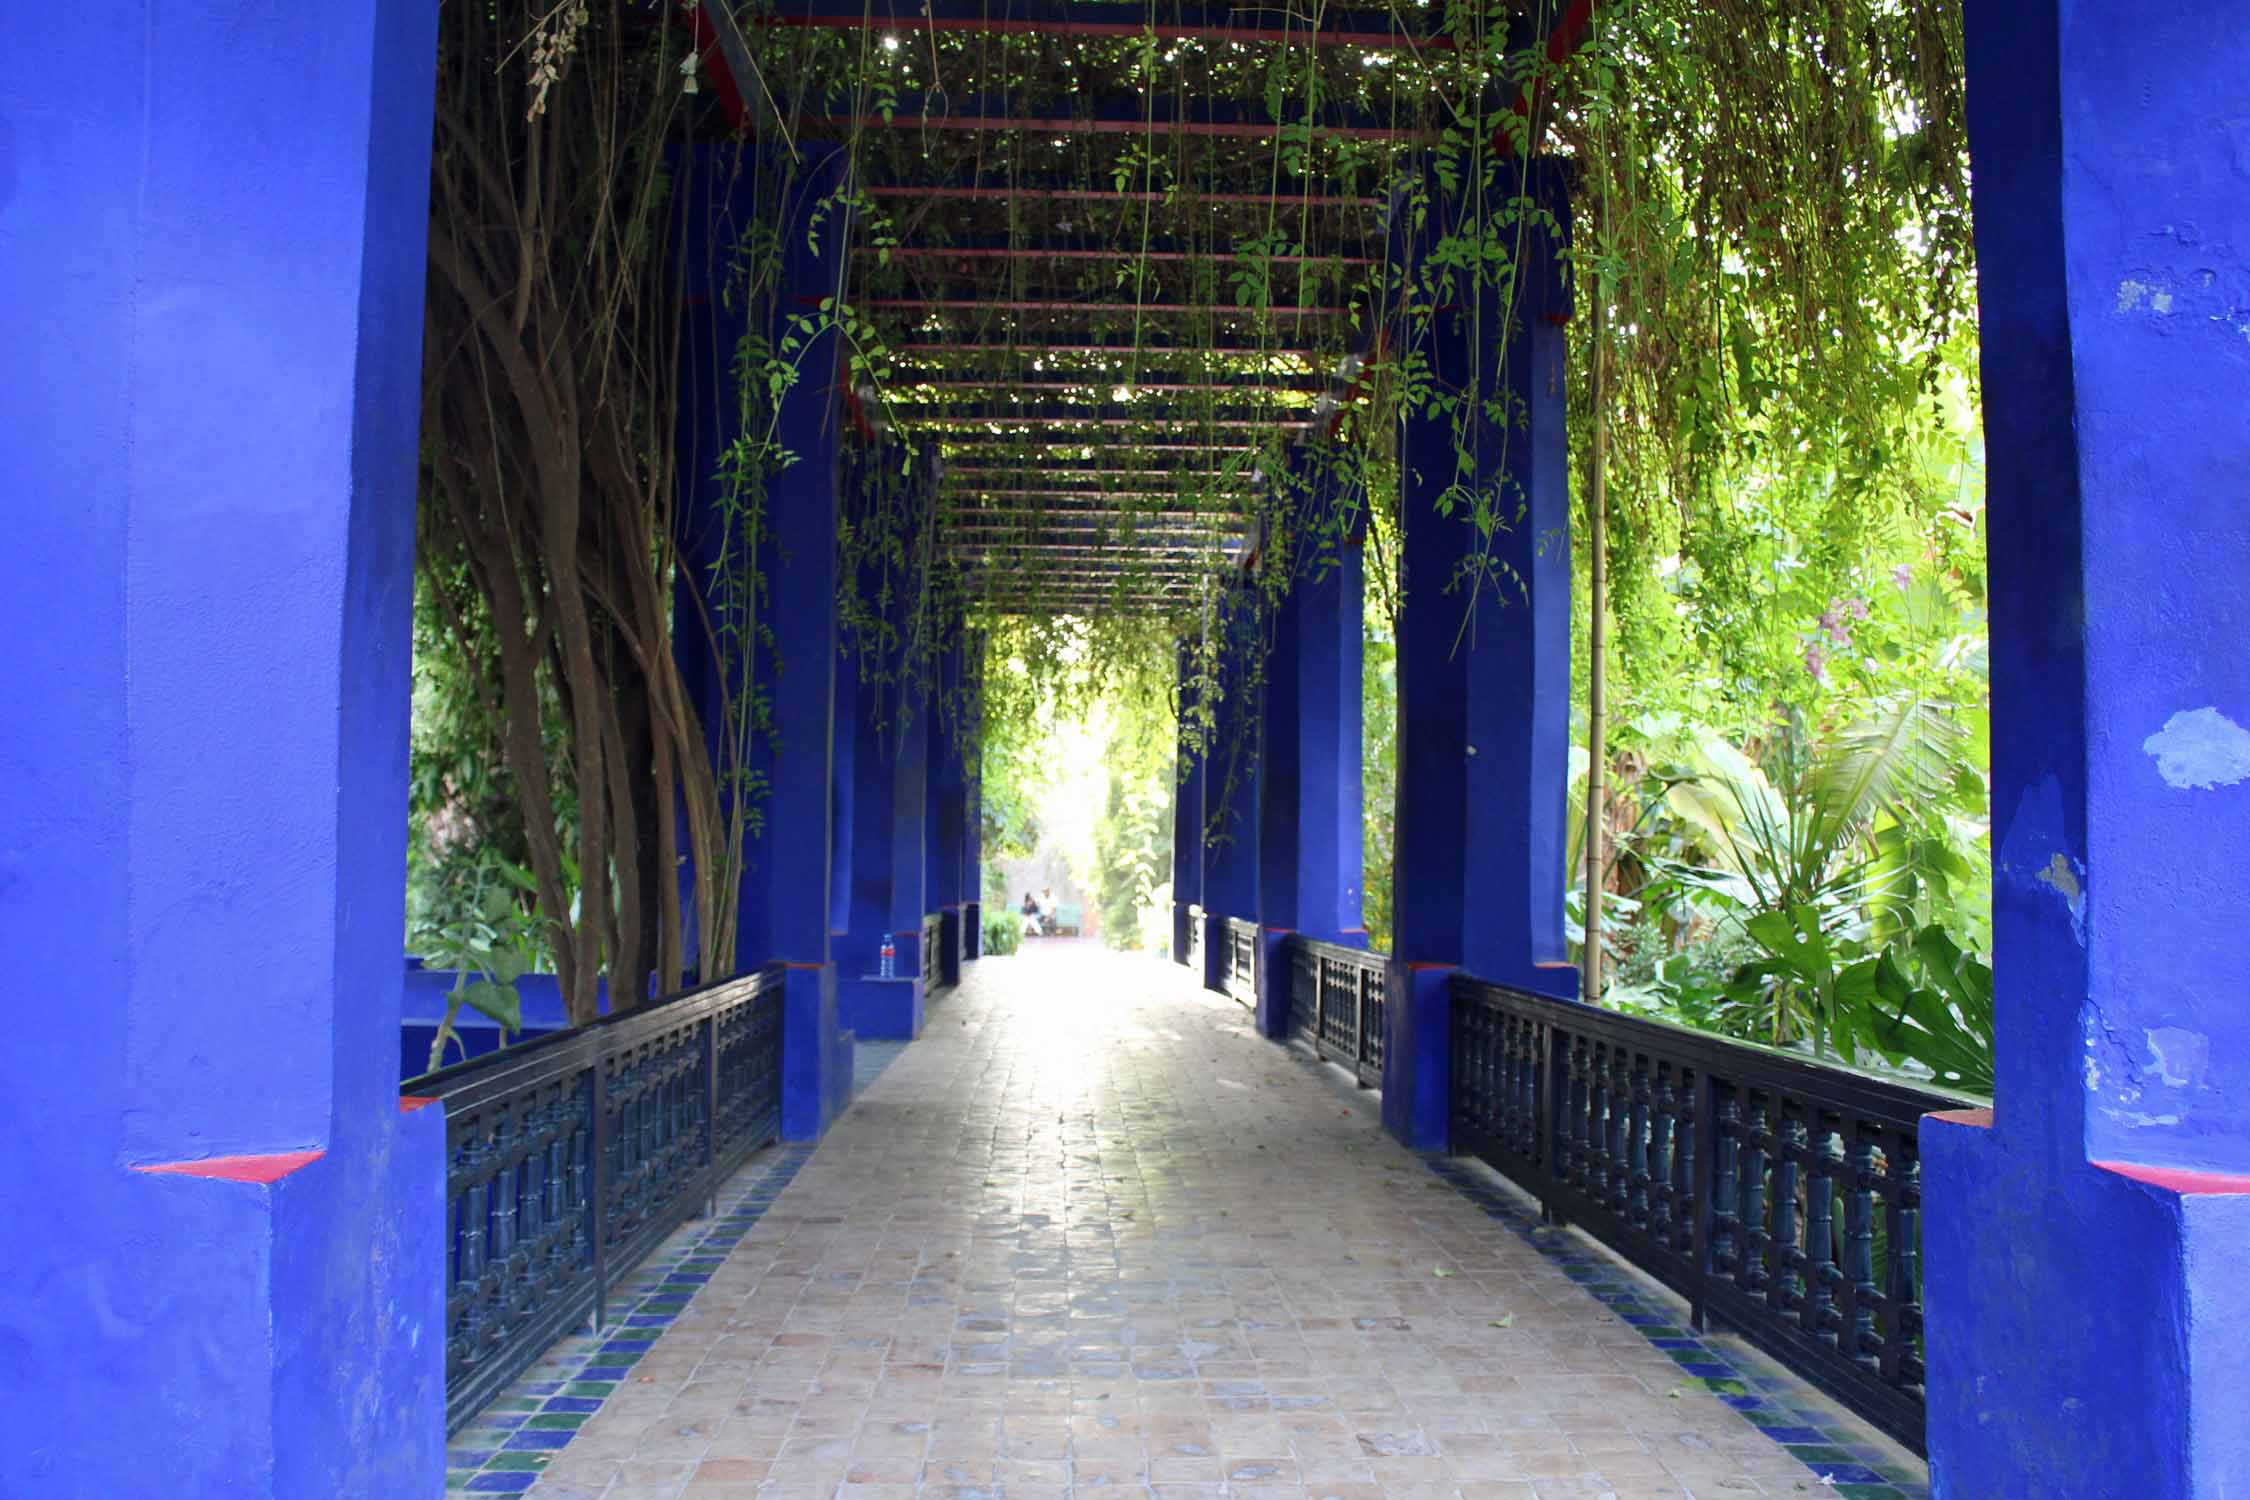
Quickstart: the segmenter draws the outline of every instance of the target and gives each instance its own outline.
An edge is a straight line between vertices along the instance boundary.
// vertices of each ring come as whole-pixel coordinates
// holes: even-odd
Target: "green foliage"
[[[1995,1032],[1992,970],[1973,956],[1963,953],[1943,928],[1933,924],[1844,969],[1835,980],[1840,1012],[1849,1018],[1855,1039],[1896,1066],[1910,1061],[1925,1067],[1947,1085],[1988,1096],[1994,1091]]]
[[[1983,806],[1984,788],[1968,757],[1966,732],[1945,705],[1890,699],[1817,738],[1793,721],[1779,727],[1757,761],[1709,730],[1683,735],[1682,763],[1642,778],[1643,816],[1618,845],[1651,874],[1631,896],[1610,895],[1604,907],[1617,921],[1611,951],[1621,958],[1612,1000],[1724,1032],[1855,1061],[1867,1054],[1921,1066],[1959,1087],[1989,1087],[1992,1044],[1989,969],[1964,955],[1942,925],[1963,915],[1944,909],[1944,894],[1975,866],[1952,837]]]
[[[409,950],[419,954],[428,968],[454,971],[456,979],[431,1047],[428,1070],[443,1067],[448,1043],[458,1043],[456,1023],[464,1006],[481,1012],[501,1026],[505,1038],[521,1029],[521,1005],[515,982],[532,969],[537,955],[538,918],[526,913],[523,902],[537,891],[531,875],[488,855],[476,864],[471,880],[445,913],[409,930]]]
[[[1386,507],[1375,507],[1364,555],[1362,693],[1362,920],[1371,950],[1386,953],[1392,951],[1394,924],[1394,836],[1397,793],[1397,723],[1398,709],[1395,558],[1395,539]]]
[[[1158,890],[1169,882],[1172,845],[1168,759],[1159,764],[1149,760],[1122,770],[1112,759],[1103,814],[1095,830],[1097,866],[1095,885],[1102,940],[1110,948],[1131,949],[1140,946],[1142,912],[1156,905]]]
[[[1005,914],[988,913],[983,917],[982,956],[993,957],[1012,955],[1019,950],[1022,940],[1022,920],[1011,907]]]

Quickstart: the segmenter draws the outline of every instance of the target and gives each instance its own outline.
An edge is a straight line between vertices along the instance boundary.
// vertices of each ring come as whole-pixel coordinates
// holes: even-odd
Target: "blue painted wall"
[[[2060,1494],[2220,1497],[2250,1486],[2250,1335],[2242,1251],[2250,1218],[2250,1018],[2236,978],[2250,963],[2250,865],[2250,657],[2246,657],[2250,448],[2250,196],[2244,192],[2241,80],[2250,69],[2250,30],[2227,7],[2127,9],[2081,0],[1989,0],[1966,10],[1989,477],[1998,1094],[1992,1123],[1925,1121],[1931,1456],[1935,1491],[1949,1500]]]
[[[0,1163],[0,1495],[430,1495],[442,1485],[442,1120],[396,1106],[413,500],[435,11],[427,4],[339,0],[260,12],[253,31],[233,6],[0,9],[0,452],[11,541],[0,553],[0,638],[7,640],[11,712],[0,734],[0,946],[41,983],[54,1020],[14,1031]],[[134,1169],[247,1154],[273,1170],[318,1152],[275,1183]]]

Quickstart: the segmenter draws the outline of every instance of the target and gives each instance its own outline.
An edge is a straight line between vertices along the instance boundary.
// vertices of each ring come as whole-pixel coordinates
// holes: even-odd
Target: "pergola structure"
[[[13,545],[0,554],[0,620],[17,686],[0,752],[0,934],[25,978],[1,1197],[11,1275],[0,1309],[0,1492],[420,1497],[442,1483],[448,1274],[445,1121],[395,1092],[417,405],[430,166],[433,0],[327,0],[294,8],[97,6],[104,65],[83,68],[86,13],[22,5],[0,17],[0,326]],[[2250,250],[2238,97],[2250,36],[2239,16],[2057,0],[1977,0],[1966,12],[1990,489],[1999,1087],[1995,1109],[1925,1118],[1919,1143],[1928,1443],[1937,1495],[2223,1496],[2250,1474],[2250,1014],[2235,989],[2249,956],[2250,654],[2243,652]],[[1355,883],[1339,833],[1355,633],[1349,564],[1299,592],[1276,641],[1249,637],[1227,606],[1277,450],[1317,495],[1328,421],[1351,395],[1352,272],[1419,253],[1364,193],[1259,186],[1238,168],[1278,123],[1221,101],[1098,97],[1041,117],[950,87],[800,118],[810,181],[836,185],[849,132],[914,130],[932,146],[925,176],[862,185],[906,225],[865,314],[887,321],[900,378],[862,392],[826,334],[783,412],[801,460],[772,480],[774,735],[769,855],[744,896],[743,963],[783,966],[782,1129],[815,1139],[841,1101],[840,1015],[914,1029],[920,999],[851,989],[861,944],[976,898],[972,783],[941,723],[883,742],[861,732],[869,684],[839,662],[837,536],[850,431],[911,435],[900,464],[987,611],[1146,610],[1211,621],[1213,717],[1258,720],[1247,760],[1188,762],[1176,867],[1182,921],[1349,939]],[[1567,716],[1567,456],[1551,356],[1570,308],[1563,244],[1533,246],[1517,317],[1433,319],[1428,352],[1447,371],[1504,370],[1523,420],[1474,459],[1519,486],[1529,519],[1500,540],[1526,606],[1463,644],[1459,611],[1409,607],[1402,629],[1398,923],[1380,1078],[1387,1126],[1439,1148],[1454,1115],[1449,972],[1569,1001],[1557,882]],[[1041,0],[1002,15],[936,0],[899,14],[784,5],[786,25],[1310,46],[1418,45],[1402,14],[1176,6],[1148,15]],[[1200,153],[1197,191],[1158,201],[969,170],[979,141],[1130,142],[1154,120]],[[1217,223],[1278,198],[1311,224],[1301,287],[1250,319],[1209,288]],[[1453,460],[1451,436],[1407,417],[1398,434],[1408,582],[1451,576],[1478,543],[1418,509],[1417,458]],[[1076,227],[1092,205],[1146,207],[1153,293],[1095,297],[1068,269],[1098,249]],[[868,247],[781,229],[792,297],[834,297]],[[704,6],[705,66],[721,111],[757,115],[732,23]],[[1412,126],[1331,114],[1307,138],[1411,154]],[[726,338],[720,301],[688,286],[690,359]],[[1563,207],[1548,161],[1515,165],[1525,193]],[[690,194],[683,212],[708,237],[731,204]],[[1365,303],[1359,328],[1372,339],[1397,310]]]

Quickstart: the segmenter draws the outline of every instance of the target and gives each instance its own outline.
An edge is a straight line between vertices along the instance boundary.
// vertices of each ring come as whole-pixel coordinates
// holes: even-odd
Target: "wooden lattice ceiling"
[[[1368,302],[1385,253],[1382,184],[1396,155],[1430,139],[1417,107],[1301,106],[1243,85],[1274,70],[1371,68],[1369,57],[1446,45],[1429,6],[1295,14],[1287,6],[1059,0],[782,0],[748,24],[847,34],[853,71],[811,94],[824,102],[793,120],[801,138],[855,137],[861,189],[888,229],[857,240],[852,305],[879,328],[893,371],[886,383],[854,392],[864,418],[937,443],[943,462],[942,535],[982,601],[997,609],[1169,608],[1195,600],[1212,576],[1236,562],[1261,483],[1260,456],[1329,431],[1355,389],[1376,322]],[[1136,64],[1186,55],[1215,82],[1208,90],[1144,91]],[[728,62],[743,50],[731,24],[706,4],[707,61]],[[1584,21],[1581,0],[1555,31],[1557,56]],[[1254,266],[1261,292],[1246,300],[1238,282]],[[748,91],[722,89],[738,120]]]

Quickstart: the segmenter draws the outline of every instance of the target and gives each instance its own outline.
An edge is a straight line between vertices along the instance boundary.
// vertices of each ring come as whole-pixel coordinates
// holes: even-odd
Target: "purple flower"
[[[1869,617],[1870,609],[1867,601],[1863,598],[1856,596],[1846,601],[1845,609],[1855,620],[1864,621]]]
[[[1850,629],[1843,619],[1848,607],[1832,598],[1828,608],[1819,617],[1817,623],[1818,630],[1825,633],[1838,645],[1848,647],[1851,643]]]
[[[1825,655],[1819,642],[1815,640],[1807,643],[1804,652],[1804,659],[1807,671],[1817,681],[1826,683],[1825,665]]]
[[[1896,587],[1903,591],[1911,585],[1913,574],[1911,565],[1901,564],[1893,569],[1892,579]]]

